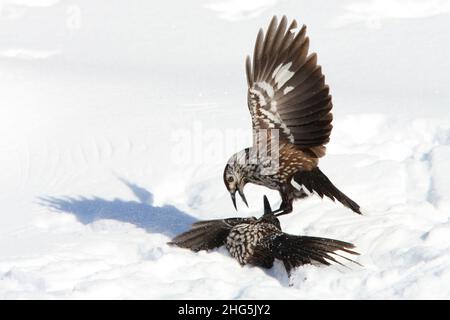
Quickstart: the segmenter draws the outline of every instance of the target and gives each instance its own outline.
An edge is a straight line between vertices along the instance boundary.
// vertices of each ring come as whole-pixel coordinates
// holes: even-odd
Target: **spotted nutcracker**
[[[332,239],[292,235],[282,232],[278,218],[274,215],[266,196],[264,196],[264,214],[258,220],[254,217],[246,218],[230,218],[196,222],[190,230],[175,237],[169,244],[190,249],[194,251],[209,250],[225,245],[230,254],[242,265],[248,264],[267,268],[271,268],[275,259],[281,260],[289,275],[293,268],[306,264],[330,265],[330,262],[341,264],[334,256],[338,256],[354,263],[359,264],[335,251],[341,251],[350,254],[359,254],[349,249],[355,248],[353,244]]]
[[[286,16],[282,17],[280,24],[275,16],[271,21],[266,36],[261,28],[257,36],[252,62],[247,55],[246,64],[246,71],[248,87],[248,105],[251,116],[254,135],[253,146],[237,153],[230,158],[223,173],[224,182],[236,209],[236,191],[248,206],[243,190],[246,183],[252,183],[280,191],[282,201],[280,208],[275,212],[279,215],[292,212],[293,200],[305,197],[314,192],[321,197],[325,196],[338,201],[360,215],[360,206],[336,188],[318,167],[318,160],[325,155],[325,146],[328,142],[332,128],[332,104],[331,97],[315,53],[308,54],[309,42],[304,24],[296,33],[297,24],[295,20],[288,27]],[[260,133],[265,132],[266,138]]]

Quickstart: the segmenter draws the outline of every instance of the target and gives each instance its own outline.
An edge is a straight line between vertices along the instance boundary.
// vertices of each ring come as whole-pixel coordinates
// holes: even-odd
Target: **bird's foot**
[[[279,216],[291,213],[293,210],[292,206],[287,205],[281,205],[279,209],[276,210],[272,213],[276,216]]]

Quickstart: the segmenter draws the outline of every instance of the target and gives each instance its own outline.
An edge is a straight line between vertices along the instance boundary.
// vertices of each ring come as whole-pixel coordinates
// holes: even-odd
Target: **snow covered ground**
[[[2,0],[0,8],[0,299],[32,298],[49,299],[113,298],[300,299],[327,298],[363,299],[450,298],[450,58],[450,8],[448,1],[391,0],[295,1],[284,0],[234,1],[217,0],[152,2],[108,0]],[[229,156],[250,143],[250,120],[246,105],[246,86],[243,64],[245,55],[251,52],[258,28],[266,27],[273,14],[285,14],[307,24],[312,48],[317,53],[334,97],[335,130],[320,168],[347,194],[362,206],[365,216],[358,216],[340,205],[317,197],[294,203],[294,213],[280,220],[286,233],[331,237],[356,243],[362,267],[301,267],[295,272],[290,285],[281,265],[267,271],[252,267],[241,267],[223,250],[195,253],[165,245],[168,239],[199,219],[261,214],[263,193],[277,206],[278,193],[251,185],[245,187],[250,209],[239,203],[240,211],[236,214],[222,181],[222,169]]]

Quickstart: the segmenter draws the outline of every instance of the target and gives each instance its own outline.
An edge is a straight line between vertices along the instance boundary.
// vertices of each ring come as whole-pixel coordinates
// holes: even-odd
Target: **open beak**
[[[244,202],[247,207],[249,207],[245,196],[242,190],[243,189],[239,189],[240,198],[241,197],[243,202]]]
[[[230,193],[233,204],[237,212],[237,208],[236,201],[235,192],[232,192]]]
[[[244,194],[241,188],[240,189],[239,187],[238,192],[242,200],[248,208],[248,203]],[[230,192],[231,198],[234,206],[237,211],[236,198],[236,192]]]

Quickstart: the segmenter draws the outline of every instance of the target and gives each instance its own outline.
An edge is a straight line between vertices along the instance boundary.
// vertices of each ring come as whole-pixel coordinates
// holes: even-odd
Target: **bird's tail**
[[[295,236],[283,233],[273,239],[272,246],[272,250],[274,257],[282,261],[288,273],[294,268],[306,264],[316,264],[329,265],[332,263],[343,264],[335,258],[339,257],[343,259],[359,265],[360,264],[342,255],[341,253],[345,253],[353,255],[358,255],[360,254],[350,249],[356,248],[353,244],[337,240],[317,237],[299,236]]]
[[[296,173],[293,178],[295,182],[304,187],[310,192],[315,192],[321,197],[326,196],[334,201],[335,199],[342,203],[345,206],[349,208],[356,213],[361,214],[360,207],[359,205],[348,197],[333,185],[333,184],[323,172],[317,167],[310,171],[304,171]]]

